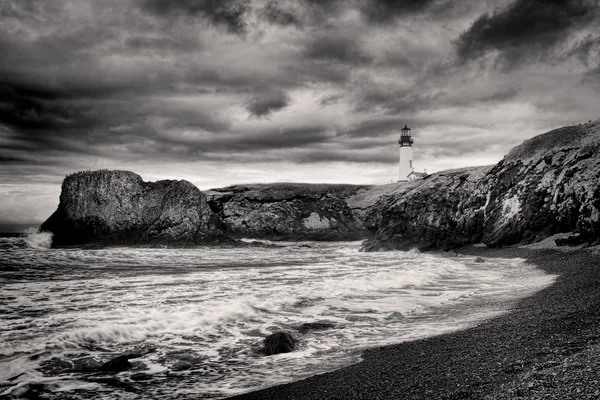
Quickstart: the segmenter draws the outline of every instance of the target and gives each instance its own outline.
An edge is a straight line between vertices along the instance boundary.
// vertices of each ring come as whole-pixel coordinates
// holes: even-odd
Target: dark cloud
[[[600,62],[600,36],[595,37],[590,34],[583,39],[579,41],[568,51],[564,55],[561,61],[565,61],[571,59],[576,59],[586,66],[592,65],[596,62]]]
[[[191,17],[199,17],[217,26],[225,27],[229,32],[238,34],[246,32],[247,24],[246,17],[251,8],[250,0],[179,0],[175,1],[169,0],[143,0],[142,4],[144,8],[156,15],[162,17],[184,16]]]
[[[282,91],[276,91],[274,92],[269,92],[258,95],[252,98],[247,104],[246,109],[251,115],[251,117],[258,118],[269,117],[272,113],[280,110],[290,105],[290,100],[286,93]]]
[[[10,156],[6,156],[0,155],[0,163],[4,163],[19,162],[26,161],[26,159],[19,157]]]
[[[395,149],[387,148],[353,150],[345,149],[332,150],[326,149],[311,149],[292,154],[292,159],[296,162],[304,164],[337,162],[356,163],[366,163],[393,164],[398,162],[398,156]]]
[[[440,0],[366,0],[361,6],[361,10],[368,20],[372,22],[389,22],[400,16],[406,16],[411,14],[423,12],[432,8],[432,6],[444,3],[444,6],[448,6],[452,3],[448,1]]]
[[[513,99],[517,97],[521,90],[520,88],[507,88],[498,91],[488,96],[483,97],[478,101],[485,102],[504,102]]]
[[[329,34],[312,38],[307,44],[302,55],[307,58],[318,61],[338,63],[345,65],[356,65],[367,64],[372,61],[371,57],[364,52],[361,46],[360,40],[334,31]]]
[[[550,58],[554,56],[552,50],[554,46],[568,38],[572,32],[589,24],[597,15],[599,7],[597,0],[516,0],[504,9],[497,10],[491,14],[485,13],[475,21],[468,30],[462,33],[456,42],[456,48],[459,58],[464,61],[476,59],[495,50],[500,53],[502,66],[510,68],[524,60],[529,59],[537,60]]]
[[[447,97],[447,93],[443,91],[436,91],[432,93],[422,92],[412,89],[399,89],[380,87],[373,85],[369,85],[365,88],[358,90],[355,96],[355,110],[362,112],[380,112],[389,115],[412,112],[419,110],[426,110],[437,107],[442,100]]]
[[[277,2],[271,1],[265,5],[265,7],[261,10],[260,15],[270,23],[282,26],[290,26],[301,27],[303,23],[302,17],[292,10],[281,7]]]
[[[338,103],[343,99],[343,95],[329,95],[331,96],[327,96],[320,99],[319,104],[322,106],[326,106],[333,105]]]

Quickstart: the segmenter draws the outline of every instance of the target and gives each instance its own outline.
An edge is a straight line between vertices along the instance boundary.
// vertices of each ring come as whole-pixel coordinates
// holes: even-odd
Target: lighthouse
[[[401,130],[401,135],[399,141],[399,181],[401,182],[409,180],[409,176],[413,171],[413,163],[412,148],[413,140],[410,131],[412,130],[406,126]]]

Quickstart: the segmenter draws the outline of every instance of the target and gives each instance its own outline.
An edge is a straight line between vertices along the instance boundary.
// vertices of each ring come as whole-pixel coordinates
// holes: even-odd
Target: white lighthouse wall
[[[413,171],[412,164],[412,146],[400,146],[399,157],[399,181],[408,181],[408,175]]]

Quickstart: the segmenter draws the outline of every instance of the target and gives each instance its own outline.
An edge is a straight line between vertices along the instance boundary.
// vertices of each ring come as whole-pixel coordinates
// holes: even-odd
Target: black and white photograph
[[[585,400],[600,399],[600,0],[0,0],[0,400],[193,400]]]

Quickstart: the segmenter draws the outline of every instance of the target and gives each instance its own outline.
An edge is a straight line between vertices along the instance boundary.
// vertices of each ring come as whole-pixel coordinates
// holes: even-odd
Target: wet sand
[[[232,399],[454,399],[600,399],[600,255],[584,250],[568,252],[552,250],[537,250],[517,248],[491,249],[470,247],[458,252],[483,257],[523,257],[548,273],[559,275],[555,284],[519,302],[511,312],[469,329],[431,338],[368,350],[363,355],[364,361],[339,370],[295,382],[237,396]]]

